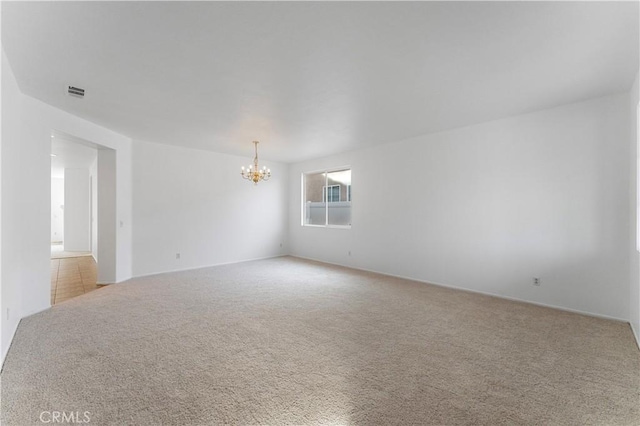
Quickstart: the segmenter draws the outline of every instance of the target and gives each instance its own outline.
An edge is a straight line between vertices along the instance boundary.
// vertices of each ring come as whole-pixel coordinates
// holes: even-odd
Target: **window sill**
[[[317,225],[307,224],[303,224],[302,227],[317,228],[321,228],[340,229],[351,229],[352,225]]]

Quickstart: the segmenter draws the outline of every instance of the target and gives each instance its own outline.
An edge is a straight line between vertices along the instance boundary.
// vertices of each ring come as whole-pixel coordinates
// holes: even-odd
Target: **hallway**
[[[90,256],[79,257],[56,259],[51,259],[51,304],[55,305],[80,295],[90,292],[99,288],[96,283],[97,277],[96,261]]]

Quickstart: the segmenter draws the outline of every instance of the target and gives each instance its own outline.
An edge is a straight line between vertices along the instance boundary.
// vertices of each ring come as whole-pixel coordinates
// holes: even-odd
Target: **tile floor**
[[[97,270],[95,260],[90,256],[83,257],[79,257],[56,259],[51,259],[51,304],[54,305],[75,297],[100,288],[96,283],[97,277]]]
[[[64,251],[64,247],[62,243],[51,243],[51,259],[55,259],[75,257],[84,256],[91,256],[91,251],[74,251],[72,252]]]

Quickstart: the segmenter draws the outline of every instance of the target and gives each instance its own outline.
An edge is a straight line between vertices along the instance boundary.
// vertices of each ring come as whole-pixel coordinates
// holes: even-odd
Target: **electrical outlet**
[[[180,253],[176,253],[176,259],[179,260],[180,260],[181,256],[181,255]]]
[[[536,277],[534,277],[533,280],[533,285],[535,286],[539,286],[541,285],[540,278]]]

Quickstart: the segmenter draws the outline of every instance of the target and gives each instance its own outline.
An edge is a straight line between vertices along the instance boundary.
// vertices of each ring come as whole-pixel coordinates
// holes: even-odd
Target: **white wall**
[[[46,231],[47,240],[49,235],[48,200],[50,196],[49,190],[50,134],[52,129],[116,150],[117,164],[117,206],[119,219],[123,221],[123,227],[117,229],[117,282],[123,281],[131,277],[131,152],[131,140],[110,130],[96,125],[24,95],[23,96],[23,145],[29,148],[32,161],[30,164],[21,164],[22,169],[31,176],[28,180],[32,186],[29,198],[34,206],[32,225],[30,231],[31,237],[30,244],[40,249],[41,245],[41,217],[43,213],[47,216]],[[34,268],[34,277],[37,269],[38,283],[42,273],[48,278],[45,286],[49,286],[49,245],[48,240],[45,253],[39,253],[32,261],[38,260],[42,265],[38,268]],[[45,163],[47,176],[40,176],[43,161]],[[43,195],[47,203],[46,207],[40,206]],[[42,182],[46,182],[46,193],[42,193]],[[21,186],[25,187],[26,182],[18,182]],[[46,299],[47,307],[50,295],[46,295]],[[33,312],[40,310],[34,308]]]
[[[133,145],[134,276],[206,266],[286,254],[288,171],[287,166],[265,160],[260,163],[272,168],[272,180],[255,185],[240,178],[240,167],[250,161],[252,156],[251,145],[247,143],[247,158],[144,142],[136,140]],[[176,259],[176,253],[180,253],[180,259]],[[269,152],[265,145],[264,152]]]
[[[108,284],[116,282],[116,252],[117,244],[116,237],[117,233],[116,224],[117,217],[116,202],[116,152],[111,149],[99,149],[97,156],[97,172],[99,179],[97,189],[98,225],[97,233],[99,237],[97,245],[98,258],[99,260],[98,265],[97,284]]]
[[[2,278],[2,206],[2,157],[1,153],[2,149],[2,141],[5,135],[3,126],[2,125],[3,118],[2,111],[2,105],[4,102],[2,86],[4,86],[3,71],[4,66],[0,65],[0,365],[2,365],[6,354],[4,349],[5,345],[5,339],[10,340],[14,334],[14,330],[5,330],[4,308]],[[0,7],[0,35],[1,33],[1,24],[2,20]],[[4,51],[2,51],[2,56],[0,59],[4,63]]]
[[[19,208],[23,194],[20,187],[14,184],[21,174],[21,132],[22,96],[19,91],[15,78],[2,49],[1,73],[2,95],[1,99],[2,109],[2,151],[0,171],[2,175],[1,179],[0,226],[2,230],[0,248],[1,262],[1,311],[0,315],[2,319],[1,342],[1,354],[3,362],[7,352],[21,316],[22,298],[22,293],[20,285],[24,268],[28,265],[21,256],[21,209]],[[44,235],[48,246],[48,229]],[[49,221],[48,209],[45,209]],[[49,276],[44,277],[49,283]]]
[[[100,143],[105,147],[116,150],[116,221],[117,225],[116,234],[116,282],[121,282],[131,278],[133,269],[133,256],[132,245],[133,241],[132,230],[133,215],[132,210],[132,144],[130,138],[115,144]]]
[[[97,202],[98,198],[98,191],[97,187],[98,183],[97,162],[97,154],[96,158],[90,167],[89,170],[91,182],[91,252],[93,257],[96,262],[98,261],[98,250],[97,246],[98,242],[98,224],[97,220],[98,214],[98,206]]]
[[[2,92],[3,92],[2,87],[4,86],[3,73],[3,66],[0,65],[0,365],[2,365],[5,357],[4,346],[5,335],[4,312],[4,308],[2,284],[2,236],[2,157],[1,153],[2,149],[2,140],[5,134],[3,129],[2,122],[3,117],[2,112],[3,97]],[[2,20],[1,13],[1,7],[0,10],[0,35],[1,33],[1,24]],[[2,51],[2,56],[0,59],[4,63],[4,51]],[[9,334],[14,335],[13,330]]]
[[[630,322],[639,346],[640,346],[640,255],[638,251],[640,244],[637,240],[638,230],[638,204],[640,201],[638,190],[638,184],[640,177],[638,174],[638,163],[639,159],[638,146],[640,138],[640,130],[638,126],[640,112],[639,101],[639,97],[640,88],[638,74],[630,93],[629,100],[630,130],[630,145],[629,149],[630,153],[630,172],[629,176],[630,188],[629,195],[630,217],[630,243],[629,247],[630,267],[630,291],[629,295],[630,307]]]
[[[629,226],[628,95],[618,95],[523,115],[298,164],[290,166],[290,251],[294,255],[559,307],[622,319],[629,318],[629,269],[628,262]],[[301,172],[345,165],[352,165],[353,223],[351,230],[302,227],[300,223]],[[542,286],[532,286],[532,277],[540,277]]]
[[[117,228],[117,281],[123,281],[131,277],[131,139],[65,112],[20,93],[3,50],[2,55],[2,120],[8,128],[3,127],[2,152],[2,251],[2,298],[3,312],[6,319],[6,308],[11,308],[10,320],[2,322],[2,355],[6,353],[18,320],[23,317],[50,307],[50,214],[51,174],[50,169],[51,131],[55,130],[87,140],[116,150],[117,164],[117,213],[124,226]]]
[[[91,204],[90,184],[89,169],[75,168],[65,168],[64,187],[64,203],[65,207],[64,222],[65,233],[64,248],[65,251],[89,251],[91,247],[91,226],[90,222]]]
[[[64,237],[64,178],[56,178],[52,177],[51,182],[51,242],[59,242],[63,241]]]

